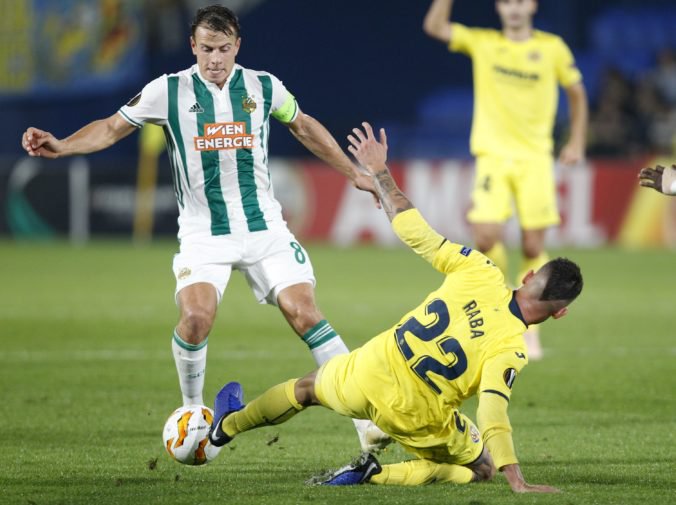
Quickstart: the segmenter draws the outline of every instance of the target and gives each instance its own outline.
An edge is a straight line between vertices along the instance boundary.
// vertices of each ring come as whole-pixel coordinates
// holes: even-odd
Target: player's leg
[[[350,352],[342,339],[320,312],[314,300],[314,288],[309,284],[298,284],[284,289],[277,298],[280,309],[291,326],[308,346],[316,362],[320,366],[332,357]],[[379,450],[391,442],[391,439],[369,420],[363,419],[353,419],[362,450],[369,452]]]
[[[221,446],[227,443],[240,433],[264,426],[281,424],[289,420],[308,406],[319,404],[314,392],[315,371],[300,379],[292,379],[286,382],[274,386],[244,406],[241,396],[241,388],[237,390],[238,383],[228,383],[216,397],[214,424],[210,437],[212,444]],[[223,395],[233,394],[229,392],[233,390],[237,398],[222,398]]]
[[[516,281],[516,285],[520,285],[526,274],[531,270],[536,271],[549,261],[549,257],[545,249],[545,235],[548,228],[559,224],[560,220],[557,206],[555,181],[553,167],[553,160],[549,155],[521,162],[515,182],[515,199],[521,227],[522,260]],[[524,336],[528,350],[530,360],[537,360],[542,358],[543,354],[539,337],[539,325],[531,325]]]
[[[473,241],[477,249],[484,254],[502,271],[504,275],[507,275],[508,262],[507,251],[503,241],[503,233],[504,225],[500,223],[473,223],[471,227],[472,229]]]
[[[231,265],[224,263],[211,263],[210,253],[214,251],[219,260],[225,255],[220,251],[222,241],[210,240],[205,242],[184,241],[181,245],[181,252],[174,257],[173,269],[176,279],[176,290],[175,297],[179,312],[179,320],[174,330],[172,340],[172,350],[179,378],[179,382],[184,404],[204,404],[202,393],[204,384],[206,365],[208,336],[213,325],[218,305],[231,273]],[[233,248],[225,248],[227,252]]]
[[[334,355],[349,353],[348,349],[340,336],[325,318],[317,306],[315,299],[313,285],[309,283],[300,283],[283,288],[277,297],[277,304],[288,323],[309,348],[317,365],[320,366]]]
[[[218,300],[217,292],[213,285],[206,283],[195,283],[180,290],[177,296],[180,314],[179,321],[174,331],[172,343],[172,349],[177,369],[184,405],[204,403],[202,396],[206,365],[208,335],[214,322]]]
[[[464,484],[492,479],[495,473],[495,469],[488,451],[484,449],[476,461],[468,465],[462,465],[439,462],[423,459],[412,460],[400,463],[385,465],[381,465],[373,455],[365,453],[347,465],[323,475],[314,477],[308,481],[309,484],[332,485],[351,485],[369,483],[383,485],[417,486],[438,483],[445,483]]]
[[[508,265],[506,249],[503,242],[503,224],[511,215],[511,191],[508,181],[508,166],[506,161],[498,156],[477,156],[474,185],[472,195],[472,207],[468,214],[468,219],[472,226],[473,239],[476,247],[490,259],[506,274]]]
[[[283,423],[305,408],[312,405],[322,405],[341,414],[349,417],[366,415],[368,402],[359,390],[344,383],[351,378],[347,371],[350,367],[350,355],[341,355],[330,360],[323,366],[300,379],[292,379],[271,388],[245,406],[236,404],[242,403],[241,398],[221,398],[222,394],[227,396],[229,390],[233,390],[232,383],[227,384],[216,397],[214,422],[211,439],[215,445],[223,445],[239,433],[267,425]],[[240,392],[234,387],[234,395],[239,396]],[[225,405],[222,409],[219,404]]]
[[[277,305],[291,327],[308,347],[317,365],[320,366],[334,356],[349,353],[348,349],[341,337],[320,311],[315,300],[314,289],[315,280],[311,263],[307,253],[288,230],[264,233],[257,237],[257,249],[261,257],[252,265],[242,269],[247,279],[259,301]],[[359,435],[360,443],[364,450],[376,450],[390,442],[388,438],[369,421],[354,419],[354,423]]]
[[[371,477],[369,482],[376,484],[389,485],[424,485],[434,483],[451,483],[462,484],[491,479],[496,472],[489,453],[481,444],[479,432],[470,419],[456,411],[454,416],[455,420],[451,426],[451,430],[446,440],[446,444],[434,447],[418,448],[402,444],[404,448],[416,455],[419,459],[388,465],[383,465],[381,472]]]
[[[536,271],[549,261],[549,256],[545,250],[544,246],[546,229],[521,229],[522,245],[522,261],[517,280],[517,285],[519,285],[519,280],[523,279],[529,271]],[[543,351],[540,339],[540,324],[531,324],[524,334],[524,338],[528,352],[529,359],[534,362],[543,358]]]
[[[442,463],[421,459],[417,459],[383,466],[381,472],[371,477],[369,482],[374,484],[387,485],[415,486],[436,483],[445,483],[466,484],[476,480],[476,476],[472,469],[461,465]]]

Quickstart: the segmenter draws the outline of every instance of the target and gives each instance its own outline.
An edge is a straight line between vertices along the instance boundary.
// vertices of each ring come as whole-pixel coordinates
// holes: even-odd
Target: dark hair
[[[578,265],[568,259],[559,257],[549,262],[543,267],[548,274],[548,278],[539,300],[546,301],[561,300],[570,301],[574,300],[582,291],[583,281],[580,269]]]
[[[191,33],[193,37],[198,26],[203,26],[213,31],[222,32],[229,36],[233,35],[240,37],[240,25],[237,17],[229,8],[219,5],[211,5],[206,7],[198,9],[191,25]]]

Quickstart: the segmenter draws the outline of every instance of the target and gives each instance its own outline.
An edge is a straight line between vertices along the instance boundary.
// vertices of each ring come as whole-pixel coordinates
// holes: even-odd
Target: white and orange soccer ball
[[[222,448],[213,446],[208,440],[208,433],[213,420],[213,411],[204,405],[189,405],[180,407],[171,414],[165,424],[163,432],[163,440],[165,448],[171,457],[180,463],[188,465],[203,465],[214,459]]]

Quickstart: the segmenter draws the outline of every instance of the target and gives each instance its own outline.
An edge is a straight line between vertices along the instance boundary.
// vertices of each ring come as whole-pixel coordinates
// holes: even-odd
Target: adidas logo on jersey
[[[191,106],[188,112],[200,113],[204,112],[204,110],[199,103],[200,102],[195,102],[195,104]]]

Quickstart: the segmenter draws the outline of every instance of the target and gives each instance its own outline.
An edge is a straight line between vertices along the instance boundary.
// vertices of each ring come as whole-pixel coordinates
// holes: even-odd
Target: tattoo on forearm
[[[396,184],[388,170],[375,174],[376,188],[383,207],[390,221],[398,214],[407,210],[414,208],[412,204],[400,190]]]

